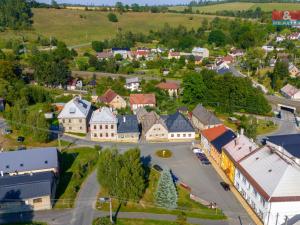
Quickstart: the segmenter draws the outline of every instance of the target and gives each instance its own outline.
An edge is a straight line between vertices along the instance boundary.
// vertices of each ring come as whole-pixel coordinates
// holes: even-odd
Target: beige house
[[[298,76],[299,76],[299,70],[294,64],[290,63],[289,66],[288,70],[289,69],[290,76],[294,78]]]
[[[58,116],[59,123],[64,132],[83,133],[87,133],[88,129],[88,123],[90,118],[91,112],[91,103],[78,97],[76,97],[67,103],[66,103],[63,109]]]
[[[140,112],[144,110],[140,110],[136,113],[139,113],[143,115],[137,115],[141,123],[142,129],[142,139],[149,141],[163,141],[168,140],[168,130],[166,125],[163,119],[158,115],[154,112],[142,112],[144,113]]]
[[[200,104],[198,104],[194,110],[192,112],[192,118],[191,116],[192,123],[196,129],[197,129],[200,131],[206,129],[212,128],[218,126],[222,124],[221,122],[215,115]]]
[[[156,85],[156,87],[167,92],[168,93],[170,97],[175,97],[173,96],[177,97],[179,93],[179,91],[180,85],[174,82],[162,82]]]
[[[112,112],[110,108],[106,107],[103,107],[93,112],[90,122],[91,141],[92,140],[99,141],[113,141],[117,140],[117,119],[113,112]]]
[[[112,90],[110,89],[108,89],[103,95],[98,98],[98,102],[101,102],[105,104],[114,109],[117,109],[126,108],[126,101],[119,95]]]

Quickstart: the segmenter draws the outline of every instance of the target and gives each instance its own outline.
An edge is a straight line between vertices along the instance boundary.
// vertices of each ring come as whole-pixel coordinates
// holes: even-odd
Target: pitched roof
[[[207,140],[211,142],[212,141],[227,131],[227,128],[223,125],[219,125],[221,126],[218,126],[211,128],[203,130],[201,133]]]
[[[180,88],[180,85],[174,82],[162,82],[160,83],[155,86],[161,89],[168,90],[176,89],[176,90]]]
[[[300,170],[299,166],[292,161],[284,157],[277,151],[266,145],[257,151],[250,155],[240,162],[238,167],[251,183],[255,188],[263,197],[269,201],[273,202],[280,201],[291,201],[300,200]]]
[[[112,58],[113,57],[113,53],[111,52],[98,52],[97,55],[97,57],[101,59],[106,58]]]
[[[220,154],[222,151],[223,146],[224,146],[234,139],[236,138],[236,136],[234,132],[230,130],[228,130],[226,131],[218,137],[211,142],[211,143]]]
[[[107,107],[103,107],[93,112],[90,122],[90,124],[95,124],[95,123],[99,124],[112,123],[117,123],[117,119],[116,117],[111,110]]]
[[[63,109],[58,116],[59,120],[61,118],[86,118],[91,108],[91,103],[85,100],[78,98],[80,97],[75,97],[67,103],[65,105]]]
[[[219,69],[218,68],[217,73],[222,75],[226,73],[230,73],[231,72],[229,68],[223,67]]]
[[[55,180],[55,175],[51,172],[43,172],[41,173],[35,173],[31,175],[29,174],[13,176],[6,176],[0,177],[0,202],[10,201],[15,200],[21,200],[52,195],[52,186]]]
[[[169,132],[193,132],[195,131],[191,124],[181,113],[177,112],[174,114],[166,116],[163,118],[167,127]]]
[[[233,162],[238,162],[246,156],[248,155],[258,148],[258,145],[250,139],[244,135],[239,135],[239,136],[227,144],[223,147],[224,151],[235,161]]]
[[[112,90],[110,89],[109,89],[101,96],[99,96],[98,100],[105,103],[110,103],[118,94]]]
[[[130,94],[130,98],[129,100],[131,105],[134,104],[156,104],[156,101],[155,94],[151,93],[152,94]]]
[[[169,52],[169,55],[172,56],[180,56],[180,52]]]
[[[300,92],[298,91],[300,90],[295,87],[289,84],[285,85],[282,89],[281,87],[281,92],[282,92],[287,95],[292,97],[293,96],[297,93]]]
[[[224,62],[225,61],[230,61],[231,62],[235,59],[230,55],[228,55],[222,58]]]
[[[133,77],[131,78],[126,78],[126,84],[135,83],[139,83],[140,82],[138,77]]]
[[[194,110],[192,112],[193,116],[194,116],[199,120],[200,120],[202,124],[207,125],[214,125],[221,124],[221,122],[213,113],[209,111],[204,107],[200,104],[198,104]]]
[[[149,132],[147,131],[152,128],[152,126],[156,124],[161,124],[167,131],[168,129],[164,121],[156,112],[152,111],[150,112],[148,112],[142,116],[141,120],[142,128],[143,133]]]
[[[283,148],[290,154],[295,157],[300,158],[300,134],[290,134],[288,135],[284,135],[268,136],[266,139],[267,141],[272,143]]]
[[[117,133],[139,133],[139,126],[138,122],[137,117],[136,115],[118,115],[117,118],[118,120]]]
[[[4,152],[0,153],[0,171],[3,171],[3,173],[11,173],[16,171],[20,172],[25,171],[40,170],[45,169],[58,168],[58,155],[56,147],[48,147],[46,148],[41,148],[31,149],[16,151],[12,151]]]

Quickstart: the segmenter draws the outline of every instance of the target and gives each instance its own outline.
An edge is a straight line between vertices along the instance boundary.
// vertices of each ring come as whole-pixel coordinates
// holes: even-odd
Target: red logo
[[[300,11],[273,11],[272,14],[272,19],[273,21],[280,20],[300,20]]]

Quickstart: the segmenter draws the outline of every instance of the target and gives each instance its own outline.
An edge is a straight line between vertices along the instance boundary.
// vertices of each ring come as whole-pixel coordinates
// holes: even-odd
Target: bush
[[[111,13],[110,12],[107,16],[109,21],[112,22],[118,22],[118,19],[116,15],[117,14]]]

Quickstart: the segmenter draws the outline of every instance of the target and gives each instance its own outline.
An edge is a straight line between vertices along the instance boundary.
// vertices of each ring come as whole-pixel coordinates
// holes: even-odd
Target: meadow
[[[260,3],[240,2],[231,2],[233,3],[228,3],[218,4],[206,6],[201,6],[193,7],[193,11],[199,10],[200,12],[207,13],[214,13],[218,11],[227,10],[231,11],[246,10],[250,10],[250,9],[254,10],[258,7],[260,7],[263,11],[268,12],[270,12],[274,10],[299,10],[300,8],[300,3]],[[174,10],[183,11],[186,6],[176,6],[168,8]]]
[[[47,37],[54,37],[65,42],[69,46],[85,44],[95,40],[101,40],[112,37],[120,30],[125,31],[140,32],[147,33],[151,30],[157,30],[162,27],[163,27],[166,22],[172,26],[177,26],[181,24],[189,28],[198,28],[200,25],[203,18],[211,19],[215,16],[197,15],[186,15],[174,13],[128,13],[118,14],[119,22],[115,23],[109,22],[107,18],[107,12],[64,9],[33,9],[34,16],[33,19],[34,23],[31,31],[7,31],[0,33],[0,46],[7,40],[15,38],[20,38],[23,36],[27,39],[35,39],[39,35]]]

